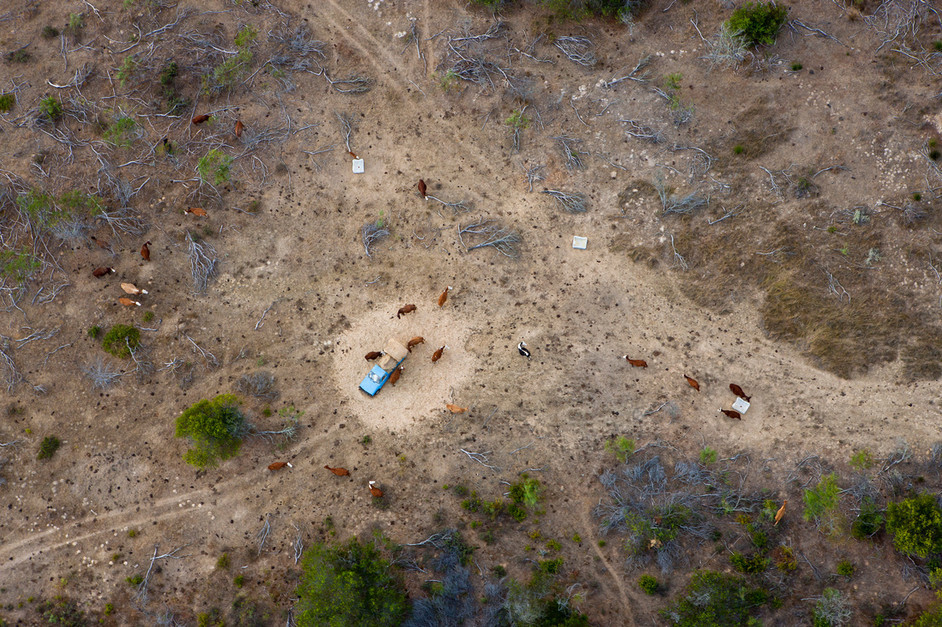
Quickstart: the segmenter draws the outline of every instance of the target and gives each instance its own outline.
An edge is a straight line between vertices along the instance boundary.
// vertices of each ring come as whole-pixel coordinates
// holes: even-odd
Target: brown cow
[[[685,374],[683,375],[689,385],[697,391],[699,392],[700,391],[700,387],[698,382],[694,379]]]
[[[237,138],[241,137],[244,129],[244,125],[241,120],[237,120],[234,127],[234,132]]]
[[[741,387],[736,384],[729,384],[729,389],[737,396],[748,402],[750,401],[751,397],[745,395]]]
[[[380,358],[384,353],[381,351],[370,351],[365,356],[366,361],[370,361]]]
[[[634,367],[647,368],[648,366],[646,360],[636,359],[631,359],[628,355],[624,355],[623,358],[628,361],[629,364]]]
[[[421,336],[417,336],[408,341],[407,346],[407,350],[411,353],[412,348],[420,344],[425,343],[425,339]]]
[[[741,420],[741,414],[734,410],[730,410],[722,409],[718,410],[729,418],[734,419]]]
[[[446,403],[446,407],[451,413],[456,414],[465,413],[468,409],[468,408],[449,403]]]
[[[445,349],[448,348],[445,344],[443,346],[436,350],[431,357],[431,361],[434,363],[438,361],[442,356]]]
[[[203,123],[207,121],[211,116],[208,114],[201,114],[192,118],[192,122],[195,126]]]
[[[92,273],[94,277],[99,278],[107,274],[114,273],[117,271],[112,267],[99,267],[94,269]]]
[[[125,306],[141,306],[141,303],[125,297],[120,297],[118,300],[119,303]]]
[[[349,471],[344,468],[340,467],[330,467],[328,464],[323,467],[328,470],[334,474],[338,476],[349,476]]]
[[[406,304],[398,310],[397,314],[397,318],[401,318],[402,315],[417,311],[417,308],[415,304]]]
[[[427,186],[424,180],[420,179],[417,185],[419,193],[423,196],[424,199],[428,200],[427,190]]]
[[[190,208],[184,209],[184,214],[191,214],[198,217],[206,217],[208,214],[204,209],[197,207]]]
[[[150,251],[149,246],[152,242],[148,241],[141,246],[140,253],[144,261],[150,261]]]
[[[121,283],[120,285],[122,289],[125,293],[133,295],[148,294],[148,291],[137,287],[133,284],[129,283]]]
[[[404,367],[400,366],[390,374],[388,381],[389,384],[393,386],[397,383],[401,376]]]
[[[787,503],[787,499],[785,499],[782,505],[777,512],[775,516],[774,523],[775,527],[781,520],[784,517]]]
[[[376,486],[376,481],[370,480],[368,483],[371,495],[375,498],[379,498],[383,497],[383,491]]]
[[[439,309],[443,307],[447,300],[448,295],[449,291],[453,289],[451,286],[447,286],[443,292],[439,295],[438,302]]]
[[[274,462],[268,466],[269,471],[274,471],[279,470],[284,467],[294,468],[290,462]]]

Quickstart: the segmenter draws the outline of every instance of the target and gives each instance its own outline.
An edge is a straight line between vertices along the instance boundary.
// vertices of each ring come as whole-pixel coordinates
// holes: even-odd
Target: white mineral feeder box
[[[741,398],[737,397],[732,405],[732,409],[740,413],[741,414],[745,414],[750,407],[750,403]]]
[[[356,158],[352,160],[352,169],[353,173],[364,173],[364,160],[361,158]]]
[[[579,236],[573,236],[573,242],[572,247],[575,249],[585,250],[587,246],[587,237]]]

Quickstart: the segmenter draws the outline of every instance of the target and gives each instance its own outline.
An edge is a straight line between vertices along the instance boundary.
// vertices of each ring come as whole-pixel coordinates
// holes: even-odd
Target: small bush
[[[64,597],[58,596],[53,600],[42,603],[36,608],[47,624],[51,624],[62,625],[68,627],[82,627],[88,624],[84,614],[77,604],[73,601]]]
[[[656,578],[650,575],[641,575],[638,581],[639,588],[647,594],[650,595],[654,595],[658,593],[659,588],[659,584]]]
[[[53,122],[60,119],[63,113],[63,108],[60,102],[51,96],[47,96],[40,101],[39,105],[40,113]]]
[[[775,560],[775,564],[778,569],[783,572],[787,572],[796,571],[798,564],[792,547],[786,546],[779,546],[773,554]]]
[[[850,465],[855,469],[859,471],[863,471],[868,470],[874,466],[875,460],[871,453],[868,449],[862,449],[853,455],[850,461]]]
[[[143,582],[144,578],[142,574],[135,574],[137,575],[130,576],[125,579],[127,583],[132,586],[139,586]]]
[[[153,311],[147,311],[143,313],[142,319],[144,323],[148,323],[152,321],[155,317],[155,315]]]
[[[779,31],[785,22],[788,14],[788,9],[773,2],[758,2],[748,2],[735,10],[727,23],[731,31],[740,33],[746,42],[753,46],[774,44]]]
[[[523,129],[528,128],[532,120],[519,109],[515,109],[505,121],[505,124],[515,129]]]
[[[222,570],[227,569],[231,566],[231,561],[228,553],[224,553],[217,559],[216,568]]]
[[[47,39],[51,39],[59,36],[60,32],[58,29],[50,25],[43,26],[41,33],[42,37]]]
[[[54,436],[47,436],[42,440],[37,457],[38,460],[43,460],[52,458],[55,453],[59,448],[61,444],[60,440]]]
[[[745,149],[743,145],[739,144],[735,146],[734,146],[733,150],[734,154],[739,155],[743,153]]]
[[[799,62],[793,62],[791,65],[791,69],[793,72],[797,72],[803,69],[803,65]]]
[[[21,48],[10,52],[5,55],[6,60],[11,63],[27,63],[31,59],[31,55],[25,48]]]
[[[5,93],[0,95],[0,112],[7,112],[11,110],[15,105],[16,101],[16,97],[14,93]]]
[[[624,463],[633,453],[635,449],[635,441],[624,436],[617,436],[617,437],[605,443],[605,449],[606,451],[615,455],[619,462]]]
[[[704,447],[700,453],[700,463],[704,465],[708,465],[716,462],[718,458],[717,451],[709,447]]]
[[[136,538],[139,533],[137,529],[132,528],[128,530],[127,534],[129,538]]]
[[[197,170],[201,179],[205,182],[213,181],[213,184],[218,185],[229,181],[231,176],[230,171],[230,166],[233,160],[232,158],[216,149],[211,149],[204,157],[200,158],[197,164]]]
[[[521,481],[515,484],[512,484],[509,491],[509,495],[513,503],[525,505],[530,507],[534,507],[540,502],[540,494],[541,488],[539,480],[531,478],[524,474]]]
[[[244,586],[245,581],[245,577],[242,573],[234,577],[233,582],[235,586],[240,589]]]
[[[172,85],[175,79],[178,75],[178,66],[175,61],[171,61],[164,67],[159,76],[160,85],[168,86]]]
[[[222,394],[211,400],[203,399],[186,410],[177,418],[175,436],[189,438],[192,447],[184,454],[184,461],[200,469],[217,466],[220,460],[229,459],[238,453],[245,428],[245,419],[239,408],[239,401],[233,394]]]
[[[757,553],[747,557],[738,553],[734,553],[730,558],[731,563],[737,571],[746,574],[758,574],[763,572],[769,567],[769,559],[765,558],[760,554]]]
[[[116,77],[122,87],[126,84],[126,82],[132,78],[137,68],[138,63],[134,54],[125,58],[118,70]]]
[[[883,513],[875,504],[872,500],[867,499],[861,504],[859,514],[852,524],[851,531],[852,535],[855,539],[862,540],[872,537],[880,531],[883,525],[884,519]]]
[[[117,118],[108,128],[104,134],[104,140],[111,145],[118,147],[130,147],[136,137],[136,133],[138,126],[134,118],[123,116]]]
[[[886,526],[887,530],[893,537],[894,546],[903,554],[925,558],[942,550],[942,510],[933,494],[922,494],[903,501],[889,504],[887,509]]]
[[[835,512],[838,504],[839,489],[836,483],[836,476],[833,472],[829,474],[822,476],[815,488],[804,490],[805,509],[803,516],[806,521],[817,521]]]
[[[118,324],[112,327],[104,337],[102,341],[102,345],[104,350],[115,357],[124,358],[130,357],[131,351],[137,348],[140,343],[140,331],[136,328],[131,326]]]
[[[836,570],[837,574],[844,577],[849,578],[853,576],[855,572],[855,567],[853,563],[847,560],[841,560],[837,565]]]

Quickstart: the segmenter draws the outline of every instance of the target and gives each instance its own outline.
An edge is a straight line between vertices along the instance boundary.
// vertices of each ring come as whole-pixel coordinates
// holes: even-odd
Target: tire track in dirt
[[[370,32],[334,0],[327,0],[321,8],[328,10],[318,13],[332,25],[337,32],[355,46],[384,78],[386,82],[404,97],[408,96],[407,85],[396,76],[405,74],[404,69],[399,65],[387,46],[382,45]],[[351,27],[346,27],[343,23],[344,19],[361,34],[362,38],[354,36],[350,31]],[[380,63],[377,59],[383,57],[387,65]],[[331,8],[334,14],[330,15]]]
[[[625,588],[622,578],[610,563],[602,552],[597,543],[592,543],[594,551],[610,574],[614,583],[618,590],[621,601],[624,614],[624,624],[635,624],[634,617],[631,605],[631,600]],[[580,508],[580,521],[583,526],[583,532],[586,538],[590,538],[594,537],[596,528],[588,516],[586,508]]]
[[[407,82],[398,77],[408,75],[409,67],[404,67],[390,47],[384,45],[364,26],[356,20],[334,0],[327,0],[319,9],[318,15],[323,18],[343,37],[358,49],[383,78],[384,82],[406,99],[411,99]],[[462,152],[466,158],[474,158],[489,174],[494,175],[493,166],[496,158],[467,141],[454,142],[456,152]],[[455,123],[437,115],[436,124],[447,128],[453,137],[461,135],[462,129]],[[414,101],[413,105],[424,113],[441,114],[440,108],[432,107],[421,101]],[[354,35],[344,24],[344,20],[355,26],[356,30],[362,34],[362,39]],[[430,21],[430,9],[426,0],[426,20]],[[426,52],[427,56],[433,57],[431,44]],[[385,60],[386,64],[379,62],[380,57]]]
[[[145,509],[135,505],[95,516],[89,516],[56,528],[33,534],[13,542],[4,541],[0,549],[0,573],[15,567],[37,555],[57,550],[75,542],[81,542],[102,534],[111,533],[116,527],[133,526],[195,512],[208,512],[221,507],[232,498],[221,497],[213,506],[200,508],[179,504],[213,495],[214,490],[220,495],[227,493],[236,497],[247,485],[259,482],[256,475],[245,474],[231,480],[181,494],[177,494],[159,499]],[[78,535],[72,535],[77,529],[85,529],[86,525],[97,528]],[[28,552],[21,553],[25,548]]]
[[[424,14],[425,38],[427,42],[431,32],[431,13],[430,0],[424,0]],[[427,67],[431,67],[434,73],[437,64],[433,45],[430,41],[425,51],[426,58],[428,63]],[[428,73],[426,70],[426,79]]]

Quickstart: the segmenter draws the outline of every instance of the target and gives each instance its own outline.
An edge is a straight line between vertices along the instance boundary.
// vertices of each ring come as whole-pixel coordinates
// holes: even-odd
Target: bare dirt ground
[[[4,51],[30,43],[31,61],[3,64],[4,86],[16,88],[17,107],[2,115],[0,165],[11,186],[2,198],[7,239],[15,230],[14,180],[53,191],[102,189],[104,161],[135,188],[150,177],[129,205],[148,224],[146,234],[113,233],[102,227],[56,245],[46,284],[69,284],[49,303],[34,302],[41,277],[0,318],[5,350],[22,376],[5,393],[0,452],[0,616],[12,624],[36,624],[35,599],[66,595],[107,624],[149,624],[168,611],[186,624],[237,595],[231,575],[245,573],[245,589],[274,625],[285,621],[297,579],[293,545],[332,537],[348,538],[378,529],[398,543],[417,542],[444,525],[465,529],[483,577],[497,563],[526,580],[528,537],[559,538],[570,584],[582,584],[583,610],[594,624],[655,624],[665,601],[642,594],[617,538],[602,547],[594,507],[607,495],[596,477],[616,463],[603,447],[615,435],[667,443],[690,458],[709,445],[725,460],[744,454],[756,463],[751,484],[793,504],[782,539],[831,572],[838,556],[854,556],[859,578],[844,588],[862,617],[883,603],[899,601],[915,584],[900,577],[891,544],[826,539],[799,515],[804,481],[786,479],[811,454],[841,470],[860,448],[887,458],[905,441],[923,458],[938,438],[940,382],[911,374],[904,349],[938,356],[939,249],[938,168],[923,153],[937,129],[939,74],[885,49],[875,28],[837,3],[795,2],[791,16],[840,40],[786,26],[775,46],[736,70],[708,67],[705,44],[730,12],[722,3],[652,3],[630,30],[616,22],[560,22],[534,6],[502,14],[507,33],[479,48],[514,71],[517,93],[495,74],[493,86],[442,80],[452,62],[446,39],[483,33],[495,18],[462,2],[326,0],[312,3],[163,5],[20,4],[2,17]],[[244,84],[215,97],[200,96],[200,66],[188,60],[181,34],[215,32],[225,50],[245,23],[260,31],[252,73],[267,59],[273,28],[304,23],[325,46],[322,63],[333,80],[359,74],[373,81],[367,94],[345,94],[313,72],[288,71],[291,88],[269,66]],[[174,419],[193,402],[231,391],[239,377],[261,369],[275,375],[275,401],[244,400],[251,423],[276,430],[281,407],[303,411],[297,438],[287,443],[249,437],[239,456],[203,473],[183,463],[184,442],[173,438]],[[771,326],[768,307],[779,272],[817,272],[809,307],[856,308],[855,321],[880,317],[857,296],[883,294],[906,316],[888,332],[844,328],[836,340],[854,359],[819,353],[808,335]],[[525,471],[543,483],[545,516],[503,530],[494,544],[481,541],[447,485],[464,484],[493,500]],[[85,331],[118,323],[139,325],[151,372],[105,356],[128,373],[104,390],[94,389],[81,370],[103,351]],[[122,87],[114,79],[137,30],[141,68],[177,58],[190,108],[179,117],[163,117],[155,74],[142,73]],[[363,353],[419,335],[427,340],[408,357],[400,383],[369,399],[356,388],[369,366]],[[39,132],[33,122],[40,97],[75,97],[76,88],[60,89],[85,62],[97,69],[79,94],[88,101],[88,124],[73,115]],[[491,248],[469,251],[458,230],[483,215],[520,234],[519,254],[510,258]],[[196,231],[218,252],[218,273],[205,293],[193,294],[185,236]],[[195,163],[212,146],[238,156],[219,196],[196,190]],[[137,116],[143,135],[127,148],[106,146],[95,120],[118,107]],[[653,186],[660,175],[680,192],[710,193],[710,205],[693,215],[666,216]],[[564,34],[590,37],[599,61],[589,69],[570,62],[549,41]],[[142,600],[125,579],[146,570],[152,554],[182,547],[183,559],[163,559]],[[693,121],[677,126],[658,89],[676,72],[680,102],[694,109]],[[561,212],[542,188],[582,191],[589,200],[585,214]],[[42,26],[64,24],[71,12],[84,14],[84,33],[75,40],[43,39]],[[754,399],[742,422],[724,417],[733,381]],[[798,591],[766,624],[791,624],[810,610]],[[505,118],[525,105],[531,120],[516,154]],[[568,169],[554,136],[577,138],[586,169]],[[367,164],[365,174],[353,174],[336,114],[352,119],[351,149]],[[665,138],[657,145],[625,134],[626,118],[655,127]],[[149,289],[141,308],[119,306],[121,280]],[[814,194],[800,196],[758,166],[798,180],[813,174]],[[391,230],[366,256],[359,230],[372,222]],[[604,86],[650,55],[648,79]],[[722,554],[691,551],[691,566],[730,569]],[[151,149],[166,136],[181,146],[179,160],[160,160]],[[63,442],[52,460],[35,460],[40,440],[51,434]],[[416,194],[419,177],[435,197],[471,207],[460,212]],[[820,593],[816,573],[800,563],[800,589]],[[366,487],[371,478],[383,485],[387,507],[376,507]],[[524,171],[539,163],[546,175],[529,190]],[[847,284],[847,296],[828,289],[828,272]],[[939,24],[929,20],[919,37],[942,39]],[[216,112],[207,126],[190,125],[191,113]],[[914,201],[925,215],[910,223],[901,217]],[[269,131],[278,139],[246,147],[249,137]],[[180,213],[197,202],[210,213],[205,219]],[[272,536],[259,548],[255,535],[268,519]],[[223,551],[233,556],[231,573],[215,568]],[[158,35],[185,7],[194,10],[180,24]],[[92,244],[90,234],[110,240],[114,255]],[[869,227],[850,222],[858,206],[869,216]],[[621,357],[646,358],[648,369],[632,369]],[[117,274],[94,280],[96,266],[115,266]],[[455,286],[442,310],[435,301],[446,284]],[[347,467],[352,477],[334,477],[322,465]],[[931,592],[917,591],[909,606],[929,604]],[[295,466],[272,474],[265,466],[279,459]],[[152,241],[150,263],[136,252],[145,239]],[[587,236],[587,250],[572,249],[572,235]],[[247,126],[242,140],[229,130],[237,118]],[[394,315],[405,302],[418,304],[416,314]],[[514,348],[523,339],[533,353],[527,361]],[[25,342],[32,332],[55,330],[50,338]],[[441,344],[450,347],[435,365],[429,356]],[[686,581],[679,571],[670,582],[671,594]],[[445,403],[471,408],[452,416]],[[486,455],[486,467],[461,450]]]

